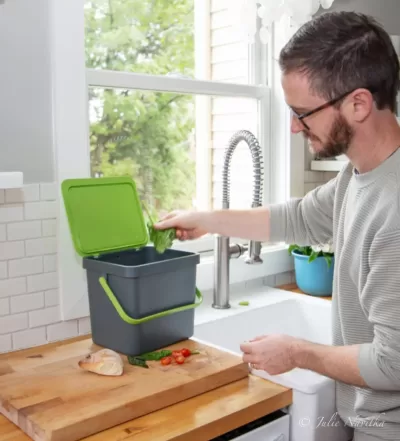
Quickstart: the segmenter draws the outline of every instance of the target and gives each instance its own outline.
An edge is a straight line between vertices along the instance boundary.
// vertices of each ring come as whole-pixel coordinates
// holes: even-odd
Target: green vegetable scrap
[[[170,249],[176,236],[176,232],[175,229],[157,230],[154,228],[153,224],[149,222],[148,227],[150,239],[154,246],[157,252],[161,254],[165,252],[169,247]]]
[[[162,351],[158,351],[146,353],[139,356],[144,360],[160,360],[165,357],[168,356],[172,355],[172,351],[170,350],[160,350]]]
[[[248,306],[249,304],[249,302],[247,301],[243,301],[239,302],[239,305],[242,306]]]
[[[143,358],[135,356],[128,356],[128,362],[132,365],[140,366],[141,367],[145,368],[149,368],[146,362]]]
[[[146,362],[147,361],[158,361],[165,357],[172,355],[172,351],[168,350],[160,350],[162,351],[158,351],[146,353],[138,356],[129,356],[127,357],[130,364],[137,366],[139,366],[145,368],[149,368],[149,367]]]
[[[149,368],[146,362],[149,361],[159,361],[166,357],[173,355],[173,351],[169,350],[161,350],[147,353],[137,356],[129,356],[127,357],[130,364],[138,366],[145,368]],[[195,350],[194,351],[190,351],[190,355],[200,354],[200,352]]]
[[[163,230],[158,230],[154,228],[154,222],[148,208],[144,202],[143,204],[144,208],[147,214],[149,219],[147,223],[147,227],[149,232],[150,241],[153,243],[154,247],[158,253],[162,254],[169,248],[171,248],[173,242],[176,238],[176,230],[172,228]]]

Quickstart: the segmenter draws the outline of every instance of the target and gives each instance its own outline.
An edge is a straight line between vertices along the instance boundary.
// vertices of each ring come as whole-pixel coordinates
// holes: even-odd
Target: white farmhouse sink
[[[308,340],[316,343],[331,344],[331,303],[325,300],[304,297],[294,293],[292,298],[276,302],[254,309],[201,324],[195,327],[194,337],[236,353],[241,354],[240,343],[260,335],[277,333],[284,334]],[[296,369],[288,373],[276,376],[270,376],[263,371],[252,371],[256,375],[261,376],[288,387],[296,389],[306,393],[314,393],[323,382],[328,379],[316,373],[299,369]]]
[[[330,345],[332,340],[331,333],[331,302],[326,300],[287,292],[272,288],[264,287],[263,291],[253,295],[249,295],[243,300],[249,300],[252,306],[247,309],[234,307],[230,310],[208,311],[208,317],[199,315],[193,338],[237,354],[241,356],[240,344],[257,336],[275,333],[285,334],[304,339],[317,343]],[[295,369],[287,373],[273,376],[259,370],[252,370],[253,374],[284,386],[293,389],[293,403],[288,410],[290,417],[290,441],[347,441],[349,437],[348,429],[331,423],[336,414],[335,393],[335,384],[333,380],[311,371],[300,369]]]

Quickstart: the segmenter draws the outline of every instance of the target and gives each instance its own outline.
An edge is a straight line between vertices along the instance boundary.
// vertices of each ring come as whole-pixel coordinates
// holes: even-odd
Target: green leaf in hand
[[[158,230],[154,228],[154,221],[147,206],[143,201],[143,206],[147,214],[149,219],[147,223],[147,227],[149,232],[149,236],[150,240],[153,244],[157,252],[161,254],[165,252],[169,247],[170,249],[176,236],[176,230],[172,228],[163,230]]]
[[[154,246],[157,252],[161,254],[165,252],[169,247],[170,249],[176,236],[176,229],[156,230],[153,224],[149,221],[148,227],[150,239]]]

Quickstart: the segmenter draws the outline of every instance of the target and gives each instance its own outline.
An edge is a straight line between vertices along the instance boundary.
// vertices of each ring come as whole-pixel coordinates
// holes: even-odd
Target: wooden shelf
[[[279,289],[280,289],[303,295],[308,295],[310,294],[305,294],[304,292],[300,290],[296,284],[297,283],[293,283],[291,284],[287,284],[279,286],[276,287]],[[326,300],[332,300],[332,296],[328,296],[322,297],[318,296],[318,298]]]
[[[328,160],[313,160],[311,163],[311,170],[316,171],[341,171],[343,167],[347,165],[349,161]]]

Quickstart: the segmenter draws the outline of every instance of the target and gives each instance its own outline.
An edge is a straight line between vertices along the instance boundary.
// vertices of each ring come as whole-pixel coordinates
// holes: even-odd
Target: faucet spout
[[[238,258],[247,250],[247,255],[245,259],[245,263],[250,264],[257,264],[262,263],[261,254],[261,243],[256,241],[250,241],[249,246],[230,245],[230,238],[217,235],[216,239],[214,255],[215,260],[214,279],[214,294],[213,307],[217,309],[225,309],[230,308],[229,297],[229,289],[230,279],[229,275],[230,259],[233,257]],[[239,142],[245,141],[249,147],[252,158],[253,170],[253,191],[252,208],[262,206],[262,187],[263,169],[261,148],[255,136],[250,131],[238,131],[232,137],[226,149],[223,170],[223,190],[222,209],[229,209],[230,201],[230,167],[233,154]]]

